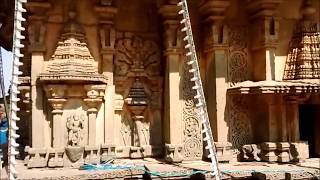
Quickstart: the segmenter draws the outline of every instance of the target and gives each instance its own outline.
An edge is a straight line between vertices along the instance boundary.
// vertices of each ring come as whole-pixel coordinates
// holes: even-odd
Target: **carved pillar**
[[[251,54],[253,62],[252,61],[253,76],[253,80],[256,81],[266,80],[268,81],[275,80],[275,52],[278,41],[279,33],[279,21],[276,15],[276,9],[283,0],[256,0],[254,1],[248,1],[247,6],[249,13],[251,25],[250,32],[251,36]]]
[[[105,141],[105,145],[109,147],[114,144],[114,104],[115,88],[113,80],[113,59],[115,50],[114,47],[116,36],[116,32],[114,26],[114,18],[117,13],[117,8],[112,6],[113,2],[112,0],[107,1],[101,0],[98,6],[95,7],[95,10],[99,17],[99,30],[101,50],[100,52],[102,60],[99,63],[99,72],[105,75],[108,79],[106,90],[105,105],[105,138],[104,136]]]
[[[84,87],[87,91],[87,96],[84,100],[88,108],[87,112],[88,116],[88,143],[86,147],[85,145],[85,162],[88,163],[100,163],[100,146],[97,144],[100,144],[104,141],[99,138],[104,131],[100,131],[102,130],[98,127],[105,125],[100,122],[98,122],[97,115],[103,98],[105,94],[104,93],[106,86],[107,85],[88,85]]]
[[[201,13],[203,23],[206,28],[205,41],[205,50],[206,59],[205,90],[207,97],[208,111],[215,141],[218,141],[217,150],[225,148],[229,150],[230,148],[230,143],[228,143],[228,127],[225,115],[226,99],[227,89],[228,85],[227,74],[227,54],[228,46],[227,42],[228,38],[227,33],[227,28],[224,24],[225,12],[230,4],[230,0],[220,0],[216,1],[208,1],[202,4],[199,10]],[[220,155],[219,160],[228,161],[231,159],[230,152],[222,153],[218,152]],[[212,83],[213,79],[215,83]],[[211,78],[215,77],[215,79]]]
[[[53,134],[53,147],[54,149],[59,148],[63,148],[65,145],[64,135],[62,131],[65,127],[65,125],[62,121],[62,116],[64,104],[68,100],[64,98],[65,96],[65,91],[67,87],[62,85],[49,85],[45,87],[45,89],[48,100],[52,107],[52,112]]]
[[[183,141],[182,114],[181,102],[180,97],[181,97],[179,84],[181,76],[180,73],[181,64],[180,63],[183,51],[181,38],[180,31],[178,16],[178,7],[172,1],[172,4],[160,6],[159,13],[163,16],[164,36],[165,53],[166,58],[165,87],[165,118],[164,129],[168,131],[165,132],[165,142],[169,145],[166,145],[166,160],[173,162],[178,162],[182,161],[181,149]]]
[[[50,3],[45,1],[37,2],[33,2],[31,1],[26,4],[26,7],[31,15],[28,18],[29,21],[28,26],[28,36],[29,42],[28,49],[31,54],[31,86],[32,118],[32,147],[37,148],[50,147],[50,134],[49,121],[45,120],[43,99],[44,95],[41,87],[37,84],[37,80],[39,73],[41,73],[43,69],[44,57],[44,53],[46,49],[44,40],[46,31],[46,11],[51,7]]]

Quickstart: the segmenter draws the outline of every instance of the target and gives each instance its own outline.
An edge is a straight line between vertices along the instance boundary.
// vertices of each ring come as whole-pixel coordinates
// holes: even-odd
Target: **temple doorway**
[[[300,135],[300,139],[303,141],[308,141],[309,147],[309,154],[311,158],[320,157],[320,139],[317,137],[320,132],[316,129],[319,128],[320,122],[320,115],[319,111],[320,109],[320,105],[316,104],[303,104],[299,106],[299,121]]]

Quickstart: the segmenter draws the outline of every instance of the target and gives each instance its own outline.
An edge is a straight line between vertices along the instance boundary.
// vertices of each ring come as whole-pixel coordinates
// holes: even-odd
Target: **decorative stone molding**
[[[44,89],[46,93],[47,98],[50,99],[61,99],[65,98],[66,94],[67,86],[65,85],[48,85],[44,87]]]
[[[102,146],[101,144],[101,162],[107,162],[113,159],[116,155],[115,153],[116,145],[107,145],[103,144]]]
[[[286,162],[290,162],[289,149],[290,151],[290,144],[286,142],[279,142],[281,143],[277,143],[277,147],[279,155],[278,156],[278,162],[284,163]]]
[[[100,164],[100,146],[85,146],[84,153],[84,159],[85,163],[90,164]]]
[[[242,146],[241,151],[242,151],[240,155],[240,160],[245,161],[255,161],[278,162],[282,163],[297,162],[302,162],[309,158],[309,154],[308,143],[306,142],[300,141],[302,142],[266,142],[259,144],[249,144]]]
[[[182,153],[183,149],[183,145],[166,144],[165,147],[165,160],[170,163],[178,163],[183,161],[183,157]]]
[[[48,156],[47,149],[43,148],[44,149],[29,148],[28,151],[29,156],[29,160],[27,160],[27,167],[30,168],[35,168],[46,167],[47,165],[48,160]]]
[[[63,157],[65,150],[64,148],[59,148],[61,149],[49,149],[48,152],[48,167],[62,167],[64,166],[64,162]]]

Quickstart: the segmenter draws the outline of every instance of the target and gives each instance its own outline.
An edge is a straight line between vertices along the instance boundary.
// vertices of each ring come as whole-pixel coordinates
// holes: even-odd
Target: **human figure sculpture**
[[[81,116],[78,115],[73,115],[69,117],[68,117],[67,121],[68,135],[68,143],[72,146],[79,146],[83,138],[83,134],[82,130],[84,129],[84,123],[85,119],[82,114]]]

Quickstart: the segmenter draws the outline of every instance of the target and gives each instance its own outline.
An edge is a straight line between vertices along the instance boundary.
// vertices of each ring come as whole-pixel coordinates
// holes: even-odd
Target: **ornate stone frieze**
[[[229,29],[230,29],[228,37],[229,37],[229,44],[228,71],[228,81],[231,82],[230,86],[233,86],[235,83],[247,80],[248,78],[248,30],[246,27],[242,26],[230,26]]]
[[[202,157],[203,149],[203,145],[200,120],[198,116],[197,109],[195,106],[195,99],[194,101],[195,92],[192,88],[193,84],[190,81],[191,77],[191,73],[187,72],[189,67],[185,64],[183,69],[182,84],[182,88],[181,90],[184,103],[183,104],[183,145],[184,159],[188,160],[192,160],[201,159]]]

